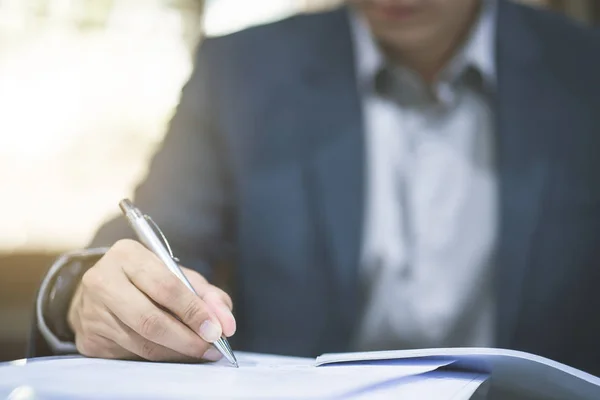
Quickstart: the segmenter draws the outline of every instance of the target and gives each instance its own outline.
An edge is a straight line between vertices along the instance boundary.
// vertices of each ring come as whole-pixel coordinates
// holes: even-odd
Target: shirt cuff
[[[107,246],[106,248],[94,248],[75,251],[66,253],[60,256],[52,265],[43,280],[36,300],[36,320],[38,329],[52,350],[56,354],[68,354],[77,352],[75,343],[61,340],[49,327],[44,314],[44,302],[56,297],[57,285],[53,283],[58,276],[61,269],[74,259],[96,258],[105,254],[108,250]]]

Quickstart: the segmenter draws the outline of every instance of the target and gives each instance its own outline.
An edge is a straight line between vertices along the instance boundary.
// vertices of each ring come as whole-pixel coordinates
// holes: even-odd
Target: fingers
[[[231,297],[225,292],[219,288],[208,283],[204,277],[195,271],[187,268],[182,268],[182,270],[194,288],[196,292],[200,297],[204,297],[206,293],[213,291],[217,292],[223,304],[231,310],[233,309],[233,305]]]
[[[207,342],[212,343],[219,339],[222,334],[222,329],[218,319],[203,300],[197,295],[191,291],[152,254],[148,252],[139,255],[137,264],[129,263],[123,266],[124,272],[134,285],[151,299],[174,314],[184,323]]]
[[[164,311],[159,308],[134,286],[123,277],[123,282],[113,282],[114,288],[110,295],[102,299],[107,308],[124,324],[143,338],[149,341],[173,350],[178,353],[194,358],[202,358],[208,348],[209,344],[183,324]],[[118,337],[118,343],[122,344],[123,337]],[[135,348],[130,350],[135,352]]]
[[[223,334],[228,337],[234,335],[236,330],[236,321],[231,311],[233,306],[230,296],[222,290],[208,283],[201,275],[194,271],[186,268],[182,268],[184,273],[198,294],[204,301],[208,305],[210,310],[216,315],[221,325]]]
[[[210,309],[216,316],[222,328],[222,333],[227,337],[232,336],[236,330],[236,321],[230,309],[223,300],[223,295],[219,293],[219,289],[213,288],[216,290],[210,290],[204,293],[203,299]]]
[[[167,362],[174,362],[197,363],[204,360],[184,355],[149,341],[143,338],[124,325],[123,333],[119,340],[119,344],[114,340],[98,335],[87,337],[82,335],[76,336],[76,345],[80,354],[90,357],[97,358],[128,360],[141,360]],[[202,358],[207,361],[219,361],[221,355],[216,350],[217,356],[210,348],[206,353],[207,357]]]
[[[119,333],[115,341],[113,341],[114,345],[120,349],[121,353],[116,352],[118,358],[124,358],[129,354],[135,357],[151,361],[175,362],[196,363],[202,361],[200,358],[190,356],[176,351],[151,341],[143,337],[118,319],[115,315],[111,315],[111,323],[118,328],[114,331]],[[207,350],[202,357],[203,360],[212,361],[217,361],[222,357],[218,350],[215,356],[213,346],[209,346]]]

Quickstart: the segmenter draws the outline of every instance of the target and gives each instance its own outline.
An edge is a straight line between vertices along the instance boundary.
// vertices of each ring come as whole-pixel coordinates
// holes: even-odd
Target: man
[[[231,338],[234,347],[251,351],[310,356],[332,351],[443,346],[491,346],[526,350],[600,375],[600,320],[595,315],[600,306],[600,158],[600,43],[594,34],[559,17],[505,1],[453,0],[357,0],[347,7],[321,14],[300,16],[224,37],[204,40],[164,144],[153,160],[149,174],[135,194],[135,202],[160,225],[200,297],[195,297],[142,245],[125,237],[134,237],[122,217],[104,225],[87,251],[65,255],[52,267],[39,293],[36,331],[41,333],[32,354],[76,351],[94,357],[160,360],[216,360],[221,356],[208,345],[222,334]],[[214,285],[228,270],[232,278],[231,297]]]

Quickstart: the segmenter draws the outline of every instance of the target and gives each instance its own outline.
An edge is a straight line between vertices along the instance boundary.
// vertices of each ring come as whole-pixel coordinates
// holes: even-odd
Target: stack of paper
[[[519,393],[521,398],[570,399],[600,399],[600,379],[569,367],[537,356],[519,352],[493,349],[469,349],[460,348],[361,353],[329,354],[313,359],[254,354],[236,352],[240,367],[235,369],[225,361],[212,364],[177,364],[106,360],[77,357],[44,358],[0,364],[0,397],[13,400],[70,399],[142,399],[146,400],[207,398],[214,399],[410,399],[431,399],[464,400],[484,395],[488,389],[493,392],[495,387]]]

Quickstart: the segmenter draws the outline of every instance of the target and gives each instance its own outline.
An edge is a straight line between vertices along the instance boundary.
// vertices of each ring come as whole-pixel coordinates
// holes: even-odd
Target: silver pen
[[[156,254],[169,270],[182,281],[189,290],[196,294],[196,292],[178,265],[178,260],[173,254],[166,238],[157,225],[150,217],[144,214],[128,199],[124,199],[120,201],[119,205],[124,215],[141,242],[151,251]],[[221,336],[216,342],[212,343],[227,360],[238,368],[238,362],[227,340]]]

